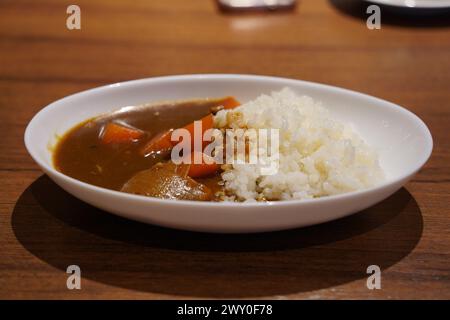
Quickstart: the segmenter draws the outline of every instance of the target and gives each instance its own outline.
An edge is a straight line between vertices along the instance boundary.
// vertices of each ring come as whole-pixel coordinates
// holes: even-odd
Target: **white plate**
[[[207,75],[187,75],[152,78],[119,83],[101,87],[75,94],[54,102],[39,112],[30,122],[25,133],[25,144],[31,156],[51,179],[72,195],[92,205],[123,217],[147,223],[188,230],[226,233],[272,231],[317,224],[346,216],[366,208],[386,198],[400,188],[420,169],[430,156],[432,149],[432,137],[426,125],[414,114],[395,104],[360,93],[326,85],[290,79],[260,76],[211,74]],[[242,103],[263,94],[288,86],[299,94],[305,94],[321,101],[338,119],[352,123],[366,141],[379,152],[381,165],[388,179],[381,185],[367,190],[303,201],[298,200],[267,203],[223,203],[164,200],[118,192],[90,185],[64,175],[53,168],[49,148],[55,141],[55,134],[61,134],[83,120],[123,106],[141,104],[151,101],[235,95]]]
[[[405,8],[430,9],[441,9],[450,8],[450,0],[369,0],[367,1],[376,4]]]

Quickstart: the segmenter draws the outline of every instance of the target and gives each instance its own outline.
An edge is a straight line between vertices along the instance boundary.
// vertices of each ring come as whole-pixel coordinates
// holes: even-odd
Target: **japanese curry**
[[[193,121],[201,119],[204,130],[212,126],[212,115],[219,110],[233,108],[239,104],[234,98],[228,97],[219,99],[210,99],[129,107],[85,121],[74,127],[59,139],[53,154],[53,163],[57,170],[71,177],[96,186],[136,194],[167,199],[173,199],[207,201],[218,201],[223,193],[219,166],[215,164],[174,164],[169,157],[174,144],[170,139],[170,134],[173,129],[184,128],[191,130]]]

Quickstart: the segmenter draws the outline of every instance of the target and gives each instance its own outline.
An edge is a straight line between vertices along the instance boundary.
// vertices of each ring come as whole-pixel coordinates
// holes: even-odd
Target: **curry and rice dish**
[[[381,182],[384,177],[377,155],[358,135],[351,126],[335,120],[326,109],[310,97],[297,95],[287,88],[242,104],[232,97],[174,102],[128,107],[88,120],[74,127],[59,139],[53,154],[53,163],[57,170],[71,177],[93,185],[129,193],[166,199],[208,201],[268,201],[315,198],[369,188]],[[258,161],[248,161],[252,150],[259,156]],[[276,131],[276,135],[266,134],[262,143],[262,130]],[[243,136],[243,148],[238,148],[239,144],[234,141]],[[269,164],[273,170],[264,172]],[[269,148],[262,153],[262,145]],[[246,135],[251,129],[254,135]]]

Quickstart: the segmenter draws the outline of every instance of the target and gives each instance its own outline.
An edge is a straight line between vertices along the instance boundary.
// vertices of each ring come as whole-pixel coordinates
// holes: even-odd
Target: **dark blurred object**
[[[375,4],[379,6],[381,10],[381,24],[411,27],[445,27],[450,26],[450,9],[425,9],[408,7],[408,8],[392,6],[380,5],[377,3],[369,1],[353,0],[328,0],[332,5],[340,11],[350,16],[361,19],[366,20],[368,16],[366,10],[368,6]]]
[[[382,6],[388,7],[392,10],[405,10],[408,12],[440,12],[445,11],[450,9],[450,0],[363,0],[366,2]]]
[[[216,0],[221,10],[229,12],[236,11],[266,11],[266,10],[270,11],[289,10],[294,8],[296,4],[296,0]]]

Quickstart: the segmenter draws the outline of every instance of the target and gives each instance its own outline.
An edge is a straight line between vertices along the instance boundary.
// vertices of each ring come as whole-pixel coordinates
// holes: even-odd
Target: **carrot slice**
[[[206,130],[211,129],[213,126],[213,116],[210,114],[200,119],[202,126],[202,130],[201,134],[202,140],[202,150],[195,150],[198,151],[202,151],[205,146],[211,142],[205,141],[203,141],[203,134],[204,134]],[[188,130],[191,136],[191,150],[194,150],[195,133],[194,132],[194,122],[193,122],[183,128],[187,130]],[[178,143],[174,142],[174,145]]]
[[[209,129],[213,128],[213,114],[209,114],[201,119],[200,119],[202,126],[202,137],[203,139],[203,134]],[[219,102],[218,105],[222,105],[225,109],[232,109],[240,105],[240,104],[235,98],[231,97],[228,97]],[[183,128],[187,129],[190,132],[192,141],[191,146],[192,150],[194,150],[194,122],[193,122]],[[202,146],[203,148],[211,142],[208,141],[202,141]],[[177,142],[173,142],[175,146]],[[196,150],[194,151],[198,151],[200,150]]]
[[[171,136],[173,129],[171,129],[156,136],[147,143],[142,150],[142,154],[147,154],[155,152],[164,151],[168,151],[172,149],[172,147],[178,143],[178,141],[171,141]],[[219,101],[217,105],[223,105],[225,109],[231,109],[236,107],[240,105],[240,104],[235,98],[231,97],[227,97]],[[200,120],[202,123],[202,138],[205,131],[213,127],[213,114],[209,114],[201,119]],[[192,143],[191,150],[194,150],[194,121],[183,128],[188,130],[191,135]],[[203,148],[210,143],[207,141],[203,141],[202,146]]]
[[[215,164],[214,159],[205,154],[201,152],[195,152],[195,151],[190,155],[191,159],[191,163],[187,175],[191,177],[192,178],[204,177],[213,174],[219,170],[220,166],[216,163]],[[194,163],[195,155],[196,153],[198,157],[202,157],[202,162],[200,163]],[[208,163],[205,162],[207,161]]]
[[[233,97],[227,97],[220,103],[223,105],[224,109],[232,109],[240,105],[240,103]]]
[[[164,132],[158,134],[154,137],[147,143],[142,151],[145,154],[168,151],[172,149],[173,145],[171,141],[171,135],[173,130],[171,129]]]
[[[115,143],[119,143],[130,142],[134,140],[139,139],[144,133],[143,131],[122,125],[113,122],[109,122],[104,128],[103,133],[101,137],[101,141],[106,144]]]

